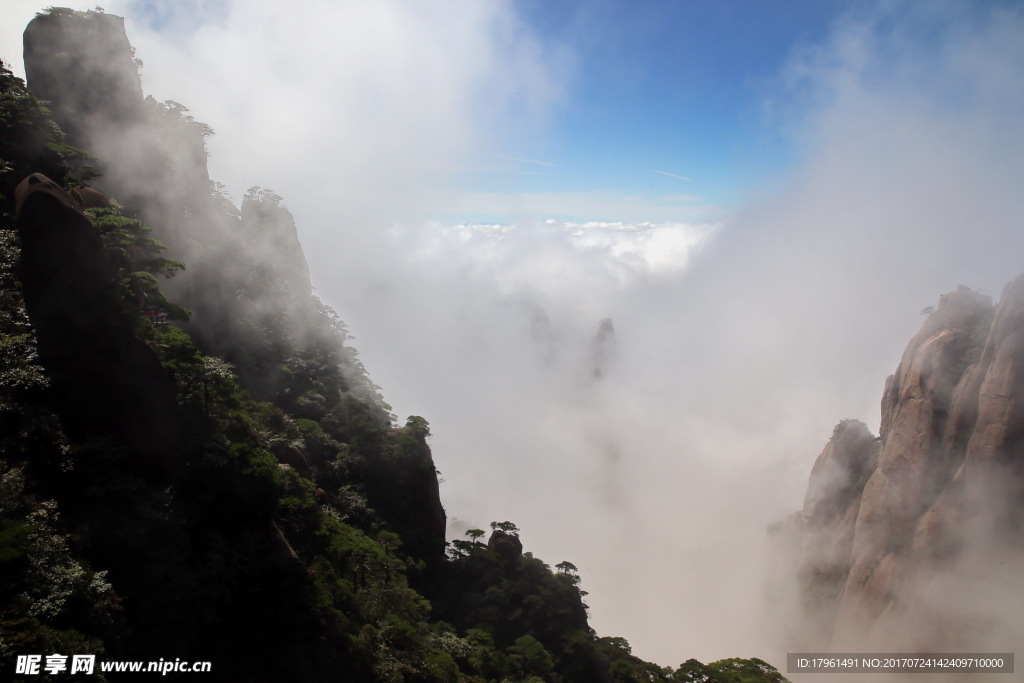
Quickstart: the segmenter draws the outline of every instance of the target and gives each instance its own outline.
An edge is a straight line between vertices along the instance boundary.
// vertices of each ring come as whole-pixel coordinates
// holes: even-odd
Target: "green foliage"
[[[511,680],[524,680],[537,675],[543,680],[599,680],[601,671],[607,672],[609,665],[588,625],[577,577],[571,582],[561,571],[557,576],[539,559],[526,555],[509,560],[475,542],[455,540],[445,582],[432,596],[435,615],[466,631],[465,639],[474,647],[472,655],[462,662],[470,672],[485,679],[505,677]],[[512,522],[494,523],[495,528],[517,530]],[[477,538],[484,532],[475,528],[469,536]]]
[[[49,467],[62,468],[66,466],[67,445],[60,421],[48,405],[49,377],[39,361],[35,335],[27,315],[16,276],[16,269],[19,252],[16,233],[9,231],[0,231],[0,454],[11,463],[31,462],[34,470],[43,470]]]
[[[58,182],[66,185],[83,183],[95,175],[92,167],[95,160],[82,150],[67,145],[60,129],[51,118],[51,112],[25,86],[24,82],[15,76],[6,65],[0,62],[0,228],[13,228],[14,188],[24,177],[34,172],[40,172]]]
[[[187,126],[192,128],[204,139],[213,135],[214,131],[209,125],[196,121],[192,115],[188,113],[189,109],[183,105],[173,100],[167,100],[163,102],[158,102],[150,96],[146,100],[160,125],[167,128],[178,126]]]
[[[505,671],[518,678],[528,680],[534,677],[544,680],[550,676],[554,669],[554,661],[551,655],[537,639],[530,635],[525,635],[516,639],[513,645],[507,648]]]
[[[415,438],[422,439],[430,435],[429,423],[423,418],[419,416],[409,416],[407,420],[405,427]]]
[[[82,648],[74,651],[103,652],[101,635],[110,627],[114,605],[105,572],[95,572],[72,554],[69,536],[58,529],[60,515],[56,502],[51,500],[39,501],[27,490],[24,466],[13,466],[0,460],[0,602],[0,670],[11,671],[14,665],[14,655],[24,652],[26,647],[52,648],[38,651],[63,652],[73,648]]]
[[[186,267],[182,262],[165,258],[159,255],[167,248],[162,243],[151,237],[152,230],[140,220],[125,215],[121,207],[115,206],[108,208],[89,208],[86,212],[117,268],[118,287],[125,310],[134,314],[137,319],[142,319],[140,312],[146,310],[164,312],[171,320],[187,320],[190,314],[187,310],[168,301],[159,287],[157,277],[170,278]]]
[[[247,430],[244,425],[254,425],[256,421],[239,412],[245,399],[231,371],[231,366],[225,360],[203,355],[184,330],[171,326],[160,326],[150,332],[150,344],[175,382],[177,398],[183,417],[190,426],[189,433],[193,438],[202,441],[210,438],[217,430],[225,430],[229,421],[235,423],[235,431],[253,431],[255,427]]]
[[[605,637],[598,639],[597,645],[602,656],[610,663],[609,670],[613,681],[631,682],[636,681],[671,681],[672,671],[642,660],[632,655],[631,648],[626,638],[616,637]]]
[[[511,535],[518,536],[519,530],[517,526],[513,523],[508,521],[500,522],[492,521],[489,526],[493,530],[499,530]]]
[[[450,542],[449,557],[454,560],[457,560],[468,556],[471,552],[477,548],[477,544],[473,542],[458,539]]]
[[[9,231],[0,231],[0,386],[9,402],[0,403],[0,409],[16,409],[15,403],[24,397],[24,392],[43,387],[47,384],[42,368],[38,363],[34,333],[28,320],[16,275],[17,263],[20,251],[18,246],[16,233]]]
[[[573,577],[577,577],[578,570],[576,566],[571,563],[567,561],[564,561],[559,563],[556,567],[562,575]]]
[[[245,200],[267,204],[273,207],[280,207],[283,201],[282,197],[270,190],[255,186],[248,189],[244,197]]]
[[[786,683],[787,679],[774,667],[760,659],[728,658],[705,665],[694,659],[686,660],[675,672],[671,680],[689,683]]]
[[[87,14],[89,12],[82,12],[67,7],[59,6],[48,6],[41,11],[36,13],[36,17],[55,16],[59,17],[78,18]]]

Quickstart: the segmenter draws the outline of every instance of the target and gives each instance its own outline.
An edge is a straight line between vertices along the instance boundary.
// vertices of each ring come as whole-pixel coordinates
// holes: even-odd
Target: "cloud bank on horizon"
[[[840,3],[827,20],[748,16],[749,3],[715,3],[684,22],[658,1],[626,23],[631,2],[592,3],[576,17],[530,4],[407,2],[188,2],[116,0],[106,10],[126,16],[130,38],[145,63],[143,88],[158,99],[180,100],[213,129],[211,175],[238,197],[251,184],[274,189],[295,215],[319,293],[351,325],[362,359],[400,416],[420,413],[430,421],[445,505],[456,527],[509,519],[520,525],[526,546],[551,564],[567,558],[580,568],[597,632],[627,637],[638,655],[672,666],[689,657],[758,656],[777,664],[785,650],[770,639],[778,614],[759,622],[765,525],[798,507],[811,464],[838,420],[854,416],[876,425],[882,385],[921,319],[916,313],[962,282],[997,297],[1003,283],[1024,269],[1024,13],[1011,2]],[[774,175],[755,173],[760,183],[735,193],[749,201],[716,205],[705,179],[723,173],[710,158],[665,137],[675,110],[686,135],[716,140],[783,140]],[[770,44],[788,19],[792,24],[769,69],[750,76],[757,86],[727,89],[685,75],[719,69],[759,29]],[[644,32],[695,45],[687,63],[666,59],[649,45],[611,74],[599,48],[641,44]],[[720,125],[755,129],[731,139],[681,105],[635,99],[680,81]],[[29,20],[37,6],[17,0],[1,10],[8,26]],[[712,21],[735,27],[736,37],[694,33]],[[604,318],[614,321],[614,346],[600,341]],[[720,102],[742,90],[748,99],[728,110]],[[690,151],[672,160],[647,151],[669,148]],[[640,184],[611,184],[626,175]]]

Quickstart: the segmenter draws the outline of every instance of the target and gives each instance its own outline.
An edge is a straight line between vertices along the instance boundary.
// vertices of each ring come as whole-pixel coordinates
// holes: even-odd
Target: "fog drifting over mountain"
[[[182,102],[212,129],[210,171],[237,198],[252,184],[274,189],[295,215],[317,293],[348,321],[363,362],[400,418],[416,413],[428,419],[453,535],[500,519],[518,523],[526,548],[552,565],[566,559],[579,567],[597,633],[627,637],[638,655],[669,666],[689,658],[760,657],[779,665],[786,653],[772,641],[778,616],[761,612],[766,525],[799,508],[810,465],[840,418],[860,418],[876,429],[883,381],[921,321],[919,311],[961,283],[998,297],[1002,284],[1024,269],[1024,119],[1024,21],[1019,11],[966,12],[953,2],[860,9],[818,44],[800,46],[765,97],[766,119],[790,139],[797,162],[749,205],[724,208],[713,225],[660,216],[648,223],[595,213],[574,224],[525,211],[512,224],[462,225],[423,218],[479,200],[461,195],[446,173],[492,155],[544,148],[547,118],[564,113],[575,67],[572,46],[543,44],[510,5],[386,2],[108,3],[105,10],[126,16],[129,35],[142,60],[145,93]],[[3,12],[10,25],[23,26],[38,7],[19,1]],[[614,321],[614,343],[595,344],[603,318]]]

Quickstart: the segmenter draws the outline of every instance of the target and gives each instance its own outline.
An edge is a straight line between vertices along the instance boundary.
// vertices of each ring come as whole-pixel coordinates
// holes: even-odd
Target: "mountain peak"
[[[968,600],[953,600],[936,592],[939,585],[965,596],[986,594],[1005,581],[1005,573],[990,567],[1024,567],[1015,542],[1024,486],[1024,474],[1015,463],[1024,441],[1024,299],[1023,275],[1007,285],[995,309],[989,297],[962,286],[942,296],[917,335],[910,342],[895,373],[886,380],[879,439],[874,440],[864,425],[851,421],[841,422],[813,468],[799,528],[801,548],[797,574],[806,621],[817,634],[816,647],[849,648],[888,647],[890,651],[992,646],[993,633],[1004,636],[1015,631],[1007,625],[1016,618],[996,606],[967,608]],[[991,553],[1000,555],[1000,563],[992,562]]]

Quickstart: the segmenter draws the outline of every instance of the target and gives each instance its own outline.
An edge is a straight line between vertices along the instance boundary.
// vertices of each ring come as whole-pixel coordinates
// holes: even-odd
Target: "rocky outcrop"
[[[264,191],[258,195],[246,198],[241,205],[242,231],[247,250],[256,256],[255,260],[265,269],[264,276],[268,282],[274,283],[283,290],[282,294],[296,301],[309,300],[313,293],[308,266],[300,243],[292,214],[280,204],[280,197]]]
[[[94,188],[86,187],[76,187],[71,190],[72,196],[80,203],[83,209],[96,208],[109,208],[112,204],[110,199],[105,195]]]
[[[94,181],[98,189],[113,198],[156,230],[156,237],[169,246],[171,256],[193,263],[191,247],[197,236],[223,233],[228,230],[210,207],[210,186],[204,137],[210,130],[194,121],[182,105],[172,102],[163,104],[144,98],[134,51],[127,38],[123,17],[94,11],[78,12],[56,8],[38,14],[24,31],[24,54],[27,85],[36,96],[51,103],[53,116],[66,135],[67,142],[96,156],[96,169],[101,174]]]
[[[522,542],[517,535],[506,532],[500,529],[494,529],[489,537],[487,545],[487,549],[496,553],[507,560],[513,560],[522,556],[523,550]]]
[[[141,80],[126,33],[123,17],[91,11],[83,13],[56,11],[39,13],[29,24],[24,33],[24,57],[27,81],[36,96],[52,103],[53,115],[67,134],[78,142],[87,142],[97,127],[129,127],[144,119]]]
[[[963,287],[942,297],[938,307],[907,347],[896,373],[886,380],[879,437],[876,443],[864,425],[850,421],[841,423],[814,466],[798,528],[801,549],[797,572],[807,625],[835,647],[896,646],[937,650],[965,644],[965,624],[971,633],[1014,632],[1017,609],[1004,604],[966,618],[962,600],[949,600],[950,585],[963,596],[989,590],[1007,566],[1018,566],[1019,554],[1008,549],[1020,547],[1024,493],[1024,279],[1023,275],[1007,286],[996,309],[989,298]]]
[[[137,65],[126,34],[123,17],[91,11],[81,13],[55,8],[38,14],[24,31],[24,57],[27,83],[34,95],[50,103],[54,118],[66,135],[68,144],[87,150],[97,158],[97,170],[103,175],[97,182],[104,192],[132,209],[146,189],[166,185],[166,167],[159,138],[151,133]]]
[[[835,427],[831,438],[813,466],[802,512],[793,522],[798,525],[800,561],[796,569],[802,591],[801,597],[815,623],[812,632],[827,639],[842,590],[851,567],[854,533],[864,486],[877,465],[878,442],[864,423],[854,420],[844,420]]]
[[[403,553],[425,562],[429,572],[444,561],[445,546],[446,514],[441,502],[436,468],[430,448],[426,441],[429,429],[425,420],[411,417],[406,427],[394,430],[385,436],[381,451],[374,457],[370,458],[363,469],[363,481],[369,504],[401,539]]]
[[[305,455],[301,449],[289,443],[281,441],[276,441],[270,445],[270,450],[280,464],[289,466],[293,468],[302,476],[308,479],[312,478],[308,461]]]
[[[114,271],[90,222],[70,195],[47,177],[35,173],[21,182],[16,190],[17,222],[22,247],[19,271],[27,313],[36,331],[40,359],[51,372],[54,391],[62,407],[61,416],[74,437],[112,439],[112,445],[131,450],[139,463],[168,467],[178,456],[179,431],[175,419],[177,406],[173,382],[150,349],[129,331],[114,284]]]

